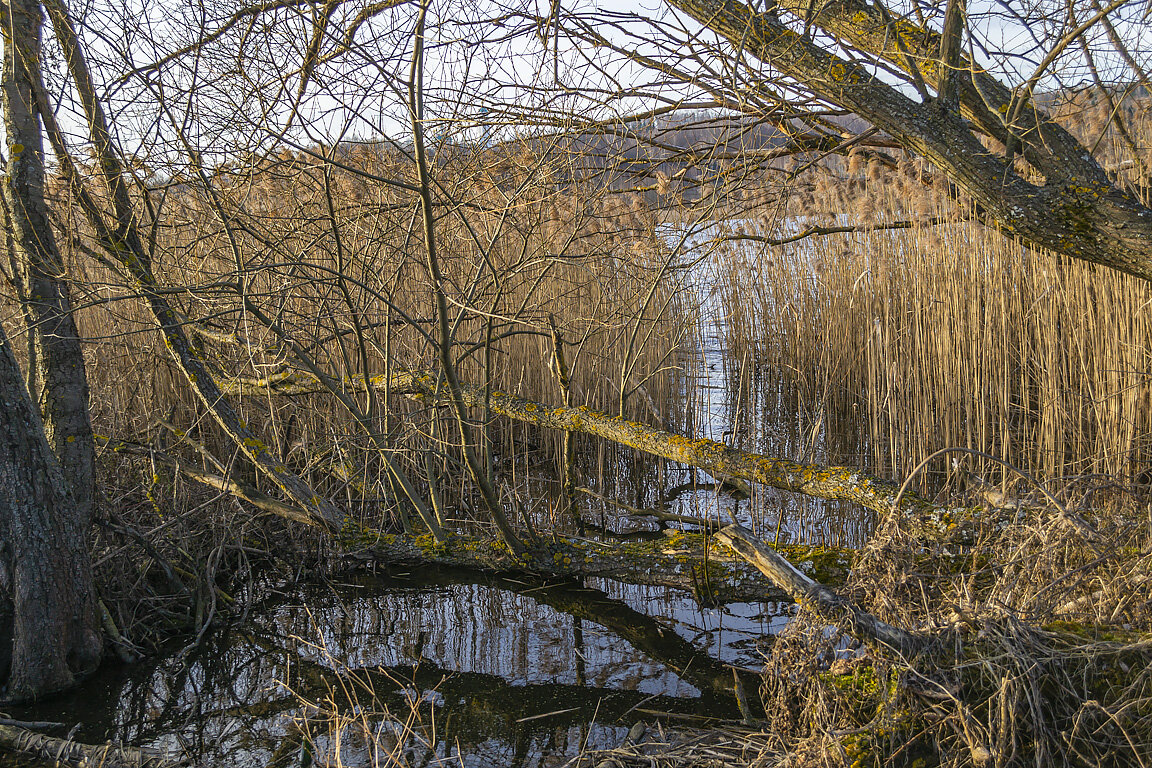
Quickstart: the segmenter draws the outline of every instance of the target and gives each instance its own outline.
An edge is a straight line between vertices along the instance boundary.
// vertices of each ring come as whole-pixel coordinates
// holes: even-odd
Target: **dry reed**
[[[943,538],[924,538],[899,519],[887,520],[855,563],[847,594],[889,623],[915,630],[933,643],[914,658],[861,647],[828,630],[827,622],[803,609],[768,653],[764,692],[769,732],[804,765],[943,765],[947,766],[1104,765],[1141,766],[1152,748],[1152,657],[1148,533],[1132,526],[1133,508],[1098,518],[1099,541],[1083,541],[1052,508],[1032,507],[1003,516],[985,515],[976,530]]]
[[[991,453],[1047,479],[1096,474],[1143,482],[1152,465],[1152,411],[1147,376],[1152,335],[1148,305],[1152,295],[1144,281],[1032,251],[959,214],[950,203],[931,193],[910,199],[907,183],[900,179],[880,186],[883,220],[898,220],[909,214],[940,218],[940,224],[890,230],[871,228],[796,242],[771,249],[740,242],[724,248],[720,273],[732,357],[745,353],[756,361],[756,384],[744,394],[766,407],[764,393],[776,379],[785,382],[786,405],[799,415],[827,462],[866,465],[873,471],[901,478],[924,457],[946,446],[963,446]],[[999,483],[1004,478],[998,466],[973,460],[970,471]]]
[[[375,144],[336,148],[318,156],[285,154],[242,168],[225,168],[208,182],[151,192],[157,241],[156,272],[172,290],[193,334],[220,377],[263,376],[300,364],[303,354],[343,386],[369,419],[367,429],[325,395],[286,402],[251,397],[241,404],[244,419],[275,443],[276,452],[320,490],[371,517],[392,506],[390,479],[375,457],[382,443],[414,478],[434,467],[448,505],[459,509],[471,494],[457,464],[458,433],[448,415],[386,394],[371,396],[346,384],[354,377],[436,366],[433,301],[412,201],[391,182],[412,183],[414,173],[402,157]],[[659,423],[677,423],[683,386],[672,357],[689,331],[682,298],[665,280],[670,255],[656,232],[656,221],[637,196],[567,188],[559,192],[552,167],[524,151],[509,159],[496,150],[454,151],[438,155],[438,242],[457,368],[463,380],[552,402],[563,400],[552,366],[551,319],[558,324],[572,369],[574,402]],[[69,255],[84,299],[80,322],[89,343],[94,418],[99,432],[148,440],[160,432],[173,451],[186,434],[222,462],[246,471],[165,356],[145,312],[118,275],[81,249]],[[498,424],[476,410],[494,471],[511,469],[504,461],[537,449],[559,461],[561,437]],[[275,322],[261,324],[245,302]]]

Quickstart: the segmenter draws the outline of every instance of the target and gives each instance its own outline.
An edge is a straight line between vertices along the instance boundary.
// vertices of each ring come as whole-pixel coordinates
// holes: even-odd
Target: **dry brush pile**
[[[1034,508],[993,513],[962,537],[925,538],[897,520],[888,521],[859,556],[845,593],[880,619],[909,631],[921,645],[911,654],[872,641],[870,646],[828,629],[828,615],[804,609],[769,653],[764,691],[769,731],[797,765],[1145,765],[1152,746],[1152,638],[1152,597],[1148,577],[1152,556],[1146,524],[1133,524],[1147,511],[1128,509],[1095,519],[1096,536],[1086,539],[1052,509]]]

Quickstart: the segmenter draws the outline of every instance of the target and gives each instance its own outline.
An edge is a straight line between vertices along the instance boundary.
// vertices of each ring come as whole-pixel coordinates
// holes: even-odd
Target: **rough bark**
[[[143,750],[112,745],[88,745],[65,739],[53,737],[14,725],[0,724],[0,747],[60,766],[68,766],[72,768],[88,768],[96,766],[103,768],[162,768],[177,764]]]
[[[39,2],[15,0],[8,4],[4,23],[10,34],[5,50],[3,77],[3,111],[8,159],[2,189],[18,291],[29,332],[29,389],[40,410],[47,439],[63,469],[72,495],[73,536],[84,537],[90,525],[94,490],[94,451],[88,407],[88,387],[81,343],[73,317],[63,263],[48,216],[44,195],[44,153],[32,72],[39,71],[42,19]]]
[[[817,13],[811,14],[804,0],[786,0],[779,6],[790,14],[811,19],[813,24],[829,33],[907,73],[913,73],[938,93],[937,111],[959,107],[963,116],[1002,144],[1017,143],[1026,160],[1050,180],[1075,180],[1108,183],[1107,175],[1087,150],[1067,131],[1030,103],[1026,109],[1016,109],[1013,91],[981,68],[975,67],[961,52],[965,10],[963,0],[954,0],[947,6],[952,18],[946,18],[946,34],[920,27],[888,11],[880,3],[869,3],[864,0],[836,0],[821,6]],[[1019,113],[1010,125],[1005,116],[1010,109]]]
[[[2,99],[7,155],[2,193],[14,274],[29,333],[29,394],[7,337],[0,328],[0,557],[0,644],[0,685],[6,685],[4,697],[16,700],[35,698],[69,686],[99,663],[102,644],[87,544],[94,491],[94,450],[88,410],[87,383],[79,337],[73,320],[62,260],[50,225],[44,197],[44,159],[35,91],[40,66],[42,18],[39,3],[15,0],[1,10],[5,32]]]
[[[0,329],[0,425],[0,593],[10,597],[12,609],[11,666],[4,698],[15,700],[35,698],[66,687],[97,667],[103,646],[86,542],[74,538],[74,527],[66,523],[73,508],[62,473],[48,445],[39,416],[29,398],[10,344]]]
[[[1152,211],[1132,195],[1114,186],[1086,149],[1033,105],[1021,109],[1009,89],[986,73],[956,78],[957,95],[964,110],[939,109],[932,101],[916,101],[874,76],[866,60],[848,61],[815,44],[813,37],[795,32],[782,21],[776,9],[760,13],[746,3],[729,0],[667,0],[672,5],[826,101],[852,111],[891,135],[907,150],[927,159],[974,199],[1002,230],[1033,245],[1152,280]],[[920,76],[936,84],[942,70],[938,65],[939,35],[903,21],[889,22],[895,15],[863,0],[843,0],[816,7],[801,0],[787,0],[777,8],[817,24],[852,47],[907,69],[910,61],[936,63],[918,66]],[[970,119],[993,136],[1021,145],[1026,159],[1046,176],[1045,184],[1033,184],[1017,173],[1010,158],[986,150],[966,120]],[[1014,120],[1007,126],[1000,108],[1010,109]],[[924,58],[902,52],[900,46],[921,52]]]

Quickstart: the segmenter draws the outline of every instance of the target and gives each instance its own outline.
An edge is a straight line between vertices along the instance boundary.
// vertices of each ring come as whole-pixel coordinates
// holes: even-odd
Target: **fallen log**
[[[70,766],[74,768],[166,768],[182,764],[145,750],[108,744],[102,745],[87,745],[70,740],[53,737],[15,725],[0,724],[0,747],[57,765]]]
[[[383,565],[435,565],[464,568],[498,574],[530,573],[539,576],[564,579],[605,578],[633,584],[669,587],[691,593],[700,601],[718,603],[776,601],[791,601],[790,596],[753,567],[711,537],[677,531],[655,540],[608,543],[571,536],[558,536],[517,556],[495,539],[461,534],[448,535],[439,545],[428,535],[415,537],[366,531],[346,532],[342,542],[352,557]],[[780,548],[801,570],[816,574],[832,583],[843,583],[855,552],[846,549],[803,546]]]
[[[694,439],[584,407],[555,407],[500,391],[486,391],[480,387],[461,384],[461,395],[466,406],[486,407],[493,413],[546,428],[579,432],[604,438],[650,454],[703,469],[719,478],[735,478],[825,499],[853,501],[884,516],[895,511],[905,515],[920,514],[939,517],[949,512],[907,491],[901,496],[898,484],[846,467],[804,464],[745,451],[708,439]],[[291,371],[260,379],[241,378],[220,382],[224,391],[233,394],[259,394],[302,395],[327,391],[311,373]],[[446,400],[447,393],[431,372],[410,372],[368,378],[369,386],[421,399]],[[363,376],[348,381],[353,386],[364,386]]]
[[[669,587],[687,591],[705,602],[722,603],[791,599],[754,568],[704,534],[671,530],[649,541],[603,542],[580,537],[559,535],[527,547],[524,553],[514,553],[499,540],[472,534],[442,532],[440,541],[430,534],[416,536],[384,532],[349,521],[334,537],[347,555],[381,564],[415,565],[428,563],[473,569],[494,573],[527,572],[552,577],[574,579],[598,577],[638,584]],[[252,504],[258,509],[290,520],[312,524],[315,520],[303,510],[269,496],[233,477],[213,474],[164,452],[136,442],[98,437],[99,445],[120,454],[138,456],[167,465],[189,479]],[[796,566],[835,584],[844,581],[855,553],[849,549],[799,545],[781,548]]]
[[[750,531],[738,525],[729,525],[716,534],[716,538],[729,546],[764,573],[776,586],[783,590],[796,602],[814,607],[825,619],[834,622],[847,621],[855,635],[861,640],[873,645],[879,644],[904,656],[911,655],[924,648],[925,640],[884,622],[859,608],[849,601],[833,593],[824,585],[808,577],[777,552],[758,541]]]

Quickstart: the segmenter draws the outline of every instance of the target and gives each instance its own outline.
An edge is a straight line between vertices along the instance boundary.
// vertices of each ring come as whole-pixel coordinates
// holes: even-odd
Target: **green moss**
[[[855,551],[847,548],[795,545],[787,545],[778,548],[779,553],[808,577],[826,586],[837,586],[844,583],[854,561]]]
[[[880,703],[881,683],[875,668],[871,665],[862,665],[845,674],[838,674],[830,671],[818,674],[819,679],[865,721],[870,720],[874,715],[875,707]],[[895,678],[892,674],[886,687],[890,693],[895,691]]]
[[[413,537],[412,542],[425,556],[431,559],[439,558],[451,554],[452,550],[452,541],[449,537],[438,542],[433,534],[429,533],[425,533],[420,535]]]
[[[861,730],[843,737],[839,742],[852,768],[870,768],[884,766],[926,766],[939,764],[939,758],[924,737],[924,722],[907,708],[893,706],[899,691],[899,677],[894,670],[886,674],[880,673],[873,665],[861,665],[846,673],[823,672],[818,675],[829,697]]]
[[[1081,644],[1086,641],[1095,642],[1113,642],[1128,645],[1149,641],[1148,637],[1137,631],[1123,629],[1114,625],[1107,625],[1078,622],[1067,620],[1055,620],[1041,625],[1042,629],[1074,644]]]
[[[382,533],[376,529],[370,528],[361,522],[348,517],[344,521],[342,528],[336,535],[336,541],[342,548],[355,550],[360,549],[366,549],[383,544],[393,544],[396,538],[392,535]]]

